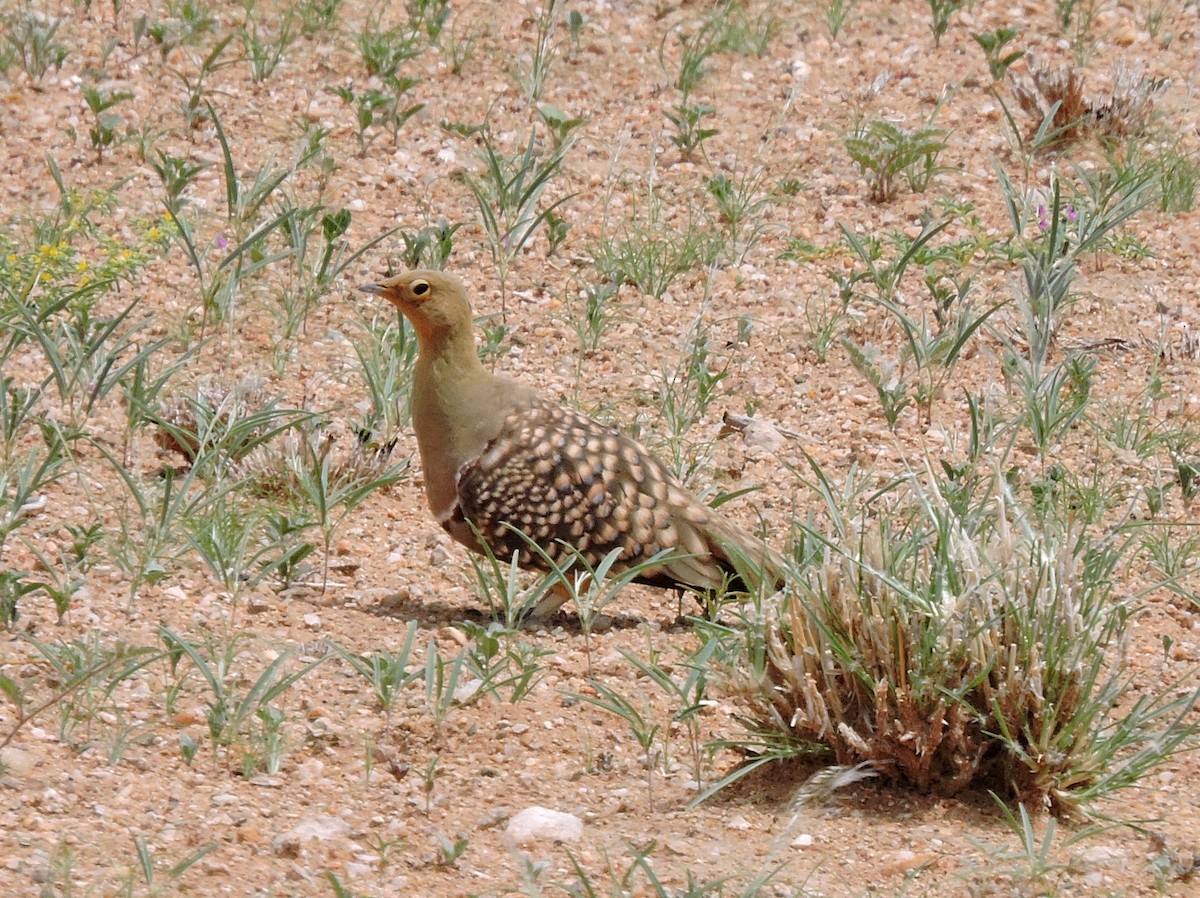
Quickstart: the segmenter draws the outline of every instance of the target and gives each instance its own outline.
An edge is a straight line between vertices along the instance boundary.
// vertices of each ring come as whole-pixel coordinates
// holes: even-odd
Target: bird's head
[[[412,323],[419,336],[466,327],[469,332],[472,320],[471,309],[463,284],[458,278],[445,272],[430,270],[413,270],[373,283],[361,285],[359,289],[364,292],[381,296],[399,309]]]

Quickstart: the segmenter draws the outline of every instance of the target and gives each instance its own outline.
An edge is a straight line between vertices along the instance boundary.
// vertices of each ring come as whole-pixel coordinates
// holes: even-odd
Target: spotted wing
[[[509,557],[516,551],[523,566],[544,567],[544,561],[512,527],[522,531],[558,563],[566,562],[572,554],[563,544],[574,547],[594,567],[613,549],[621,549],[617,570],[637,564],[667,548],[678,554],[637,578],[661,586],[680,584],[701,588],[717,588],[730,567],[708,531],[715,514],[683,489],[658,460],[636,442],[578,413],[538,399],[515,408],[480,457],[459,469],[457,484],[459,504],[448,527],[454,532],[454,524],[469,521],[498,557]]]

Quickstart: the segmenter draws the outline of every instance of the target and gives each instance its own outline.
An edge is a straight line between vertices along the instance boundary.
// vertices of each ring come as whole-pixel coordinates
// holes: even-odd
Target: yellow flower
[[[7,264],[11,265],[15,265],[19,261],[19,257],[14,253],[7,254],[6,260]]]
[[[162,235],[160,230],[156,227],[152,227],[148,230],[147,235],[150,240],[156,241],[160,239]]]
[[[76,271],[82,271],[86,270],[88,266],[88,262],[85,260],[79,260],[76,264]]]

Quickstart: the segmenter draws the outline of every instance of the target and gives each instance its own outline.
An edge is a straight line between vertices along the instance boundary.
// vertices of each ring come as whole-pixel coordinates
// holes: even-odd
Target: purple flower
[[[1068,221],[1073,222],[1077,221],[1079,216],[1074,206],[1069,204],[1066,211],[1066,217]]]
[[[223,234],[218,234],[215,240],[215,244],[218,249],[223,250],[227,248],[229,244],[228,238]]]
[[[1038,226],[1043,232],[1049,230],[1050,224],[1046,216],[1046,208],[1043,204],[1039,204],[1037,208]]]

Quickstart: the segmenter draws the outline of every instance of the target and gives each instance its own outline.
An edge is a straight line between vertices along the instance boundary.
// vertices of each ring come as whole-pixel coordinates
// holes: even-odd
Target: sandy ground
[[[1072,842],[1079,825],[1060,825],[1043,863],[1026,855],[987,795],[925,796],[866,779],[792,821],[786,801],[812,767],[778,768],[691,808],[698,786],[675,707],[621,656],[655,652],[676,670],[699,643],[671,597],[634,587],[620,596],[618,625],[588,638],[570,615],[520,637],[541,653],[542,677],[519,703],[492,697],[452,707],[440,723],[414,688],[385,716],[363,680],[326,652],[333,642],[359,654],[399,650],[413,620],[419,661],[432,641],[448,657],[469,641],[458,622],[483,620],[466,552],[444,541],[424,506],[420,470],[351,512],[335,530],[329,589],[245,590],[235,603],[191,553],[131,599],[129,577],[100,553],[61,623],[43,596],[25,600],[18,628],[0,639],[0,669],[46,699],[55,686],[25,633],[45,642],[161,647],[159,627],[236,649],[230,681],[243,691],[284,650],[291,665],[327,658],[280,698],[285,746],[279,771],[241,776],[235,752],[219,757],[206,737],[204,683],[193,674],[168,705],[173,679],[163,663],[130,678],[64,735],[56,704],[23,727],[8,747],[0,790],[0,891],[8,895],[167,894],[273,896],[334,895],[327,871],[359,895],[564,894],[578,864],[598,894],[659,895],[635,860],[641,851],[668,895],[726,876],[725,895],[781,865],[766,895],[1197,895],[1199,886],[1177,874],[1194,861],[1200,824],[1200,770],[1195,752],[1180,755],[1096,810],[1137,827],[1112,826]],[[792,472],[806,450],[839,482],[855,464],[884,480],[913,458],[941,456],[966,430],[965,390],[1003,390],[995,342],[981,337],[934,408],[930,427],[909,408],[891,432],[870,386],[836,345],[822,361],[813,350],[814,321],[837,300],[828,271],[851,268],[840,225],[860,235],[917,234],[923,210],[974,203],[976,224],[954,223],[946,239],[1008,233],[996,169],[1023,174],[974,34],[1010,25],[1021,31],[1013,46],[1065,65],[1073,52],[1048,3],[979,3],[958,13],[935,48],[927,3],[863,1],[831,39],[821,3],[747,4],[778,25],[762,56],[716,52],[694,98],[712,106],[715,134],[689,159],[670,140],[680,39],[705,19],[705,3],[580,2],[577,39],[560,23],[543,99],[585,122],[546,198],[570,197],[559,209],[571,231],[553,255],[540,234],[515,259],[507,279],[507,337],[496,367],[661,445],[660,388],[698,318],[728,374],[687,444],[703,460],[690,484],[701,491],[757,490],[725,507],[740,522],[784,540],[790,519],[813,502]],[[327,127],[327,169],[309,166],[287,182],[295,199],[352,211],[347,243],[354,248],[397,225],[410,234],[439,219],[462,223],[449,265],[468,281],[481,315],[500,311],[501,288],[463,171],[479,172],[478,137],[446,126],[491,123],[498,148],[516,153],[537,118],[513,71],[528,66],[537,33],[532,5],[455,3],[443,40],[403,66],[423,111],[360,153],[350,110],[326,88],[370,83],[353,39],[376,8],[344,0],[334,30],[295,40],[273,76],[256,85],[236,40],[205,85],[244,175],[294,158],[304,125]],[[166,55],[147,37],[133,41],[140,15],[165,21],[168,9],[98,3],[45,10],[65,19],[57,39],[70,50],[62,68],[33,85],[15,63],[1,79],[0,174],[8,232],[19,240],[58,197],[44,160],[53,156],[69,185],[84,192],[123,181],[116,210],[97,221],[124,242],[162,219],[162,183],[127,140],[96,157],[79,86],[99,83],[134,95],[116,109],[127,126],[159,133],[153,148],[209,165],[187,191],[200,245],[213,255],[226,224],[220,147],[211,122],[187,129],[181,105],[215,36]],[[1160,419],[1190,420],[1200,406],[1194,342],[1200,274],[1196,214],[1145,209],[1124,228],[1149,253],[1101,253],[1084,265],[1057,350],[1094,345],[1096,411],[1139,403],[1152,373],[1161,381]],[[173,378],[172,390],[260,376],[289,405],[330,412],[338,421],[361,415],[365,393],[351,341],[380,309],[352,288],[398,259],[404,244],[392,235],[345,272],[295,336],[284,338],[277,307],[287,279],[265,277],[244,291],[233,320]],[[663,223],[720,229],[704,185],[714,172],[760,181],[753,245],[710,271],[686,272],[658,299],[625,285],[597,350],[583,354],[571,325],[596,241],[645,209],[651,185],[660,195]],[[1099,92],[1119,59],[1171,81],[1157,98],[1150,150],[1174,134],[1195,154],[1198,6],[1170,1],[1155,37],[1139,3],[1097,3],[1084,71]],[[935,113],[950,137],[929,190],[875,205],[841,141],[858,116],[882,116],[912,129]],[[1200,654],[1195,605],[1154,589],[1134,625],[1132,690],[1139,695],[1194,670]],[[148,337],[194,334],[200,325],[199,284],[177,245],[151,261],[114,302],[134,298]],[[21,534],[35,546],[62,539],[62,523],[102,520],[111,535],[128,507],[113,469],[92,453]],[[592,676],[636,698],[665,728],[651,775],[627,725],[577,700]],[[505,827],[529,806],[556,808],[583,821],[579,841],[514,844]],[[732,438],[714,442],[722,412],[748,412],[796,435],[775,452]],[[873,309],[847,322],[855,338],[898,353],[903,337]],[[739,705],[717,694],[701,716],[706,741],[736,735]],[[128,448],[130,470],[149,478],[176,461],[140,431]],[[91,414],[88,431],[120,450],[125,410],[115,400]],[[977,296],[1011,296],[1017,272],[992,264],[975,273]],[[1094,439],[1068,441],[1059,460],[1079,472],[1097,464]],[[1101,452],[1099,462],[1150,483],[1155,463]],[[738,753],[717,749],[701,765],[705,785],[738,766]],[[1147,566],[1131,566],[1113,591],[1121,599],[1146,589]],[[1071,158],[1037,156],[1027,175],[1039,187]],[[241,5],[212,4],[218,35],[242,21]],[[139,868],[134,837],[144,838],[157,866],[153,885]],[[168,869],[205,845],[213,848],[175,883]],[[5,565],[33,564],[25,542],[11,543]],[[797,260],[784,253],[796,240],[823,250]],[[1101,157],[1086,142],[1070,157],[1092,166]],[[36,354],[14,360],[17,376],[33,377]],[[466,848],[450,863],[438,846],[462,838]],[[1175,492],[1163,514],[1192,521]],[[925,302],[919,276],[904,285],[910,302]],[[400,434],[397,458],[416,453],[410,432]],[[15,721],[8,704],[0,708],[0,738]],[[189,765],[180,738],[200,743]],[[471,51],[455,73],[452,47]]]

